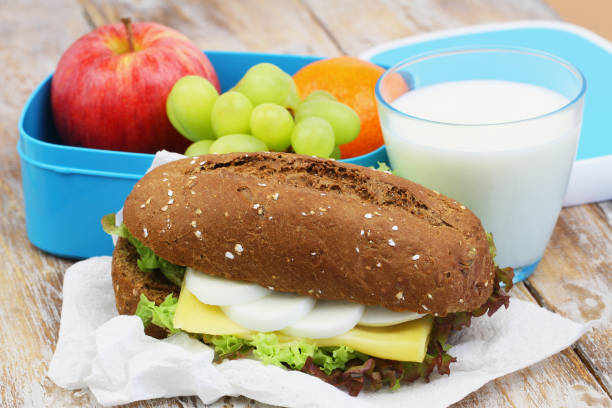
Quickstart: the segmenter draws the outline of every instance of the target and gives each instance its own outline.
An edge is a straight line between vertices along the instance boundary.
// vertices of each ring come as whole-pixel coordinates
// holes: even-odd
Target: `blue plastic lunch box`
[[[105,214],[114,213],[120,208],[137,180],[141,178],[152,162],[154,155],[83,148],[63,145],[59,140],[53,121],[50,104],[51,75],[33,91],[21,115],[19,124],[20,136],[17,147],[21,160],[22,179],[26,214],[26,227],[29,240],[40,249],[55,255],[72,258],[84,258],[101,255],[110,255],[113,249],[112,240],[102,231],[100,220]],[[215,68],[223,91],[232,87],[252,65],[262,62],[271,62],[291,74],[305,65],[321,58],[309,56],[232,52],[207,51],[206,54]],[[387,161],[386,151],[384,146],[368,154],[344,161],[369,167]]]

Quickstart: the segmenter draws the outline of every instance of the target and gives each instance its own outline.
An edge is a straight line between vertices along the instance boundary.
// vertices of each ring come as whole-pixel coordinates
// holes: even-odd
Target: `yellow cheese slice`
[[[432,316],[427,316],[420,319],[386,327],[372,327],[358,326],[343,334],[335,337],[323,339],[304,339],[319,346],[335,346],[344,345],[366,354],[376,357],[401,361],[422,362],[425,356],[433,321]],[[191,333],[197,333],[215,335],[235,335],[242,338],[249,338],[256,333],[238,325],[228,318],[218,306],[207,305],[200,302],[190,291],[183,287],[180,294],[173,322],[175,327]],[[292,342],[298,339],[277,332],[280,342]]]
[[[343,345],[348,346],[358,351],[373,356],[393,360],[419,362],[424,361],[433,321],[431,315],[419,319],[388,327],[375,327],[357,326],[344,334],[331,338],[314,340],[318,346],[336,346]]]
[[[197,333],[215,335],[223,335],[232,334],[241,337],[252,333],[251,331],[235,323],[226,316],[218,306],[207,305],[200,302],[184,285],[179,296],[173,322],[175,328],[178,328],[191,333]]]

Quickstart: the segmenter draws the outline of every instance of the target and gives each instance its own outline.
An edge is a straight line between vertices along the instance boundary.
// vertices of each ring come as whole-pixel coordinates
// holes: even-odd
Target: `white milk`
[[[498,251],[497,261],[500,266],[524,267],[537,261],[542,256],[553,229],[561,207],[577,146],[581,117],[582,102],[560,112],[540,118],[512,123],[504,123],[540,116],[565,106],[569,101],[562,95],[538,86],[498,80],[473,80],[444,83],[425,87],[408,92],[392,103],[393,108],[429,122],[396,114],[384,106],[380,106],[380,116],[388,153],[392,165],[398,174],[449,196],[466,205],[481,219],[486,230],[493,233]]]

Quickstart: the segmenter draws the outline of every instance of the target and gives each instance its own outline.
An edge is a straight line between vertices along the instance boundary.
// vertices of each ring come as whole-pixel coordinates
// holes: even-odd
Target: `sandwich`
[[[182,330],[213,347],[217,359],[252,358],[289,369],[303,371],[356,395],[363,389],[376,390],[430,377],[431,373],[448,374],[455,359],[449,353],[448,335],[470,325],[471,318],[492,313],[508,303],[513,274],[512,268],[500,268],[494,263],[495,249],[491,236],[485,232],[478,218],[466,207],[444,195],[384,171],[307,156],[275,153],[236,153],[183,159],[157,167],[139,180],[125,202],[122,223],[115,225],[114,214],[103,218],[105,231],[118,237],[112,260],[112,278],[118,313],[141,316],[147,334],[161,339]]]

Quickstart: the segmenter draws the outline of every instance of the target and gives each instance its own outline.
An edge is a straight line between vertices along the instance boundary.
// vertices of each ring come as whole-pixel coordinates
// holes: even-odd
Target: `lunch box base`
[[[142,177],[153,160],[154,155],[93,149],[63,145],[59,140],[53,121],[50,103],[51,75],[33,93],[24,108],[19,122],[20,136],[17,148],[21,161],[27,235],[32,244],[45,251],[58,256],[72,258],[84,258],[101,255],[111,255],[113,250],[112,240],[101,228],[100,220],[104,215],[118,211],[138,179]],[[302,67],[321,58],[312,56],[211,51],[206,54],[215,68],[223,91],[230,89],[252,65],[263,62],[273,63],[292,75]],[[365,166],[377,166],[379,162],[387,162],[386,149],[382,147],[368,154],[342,161]]]

